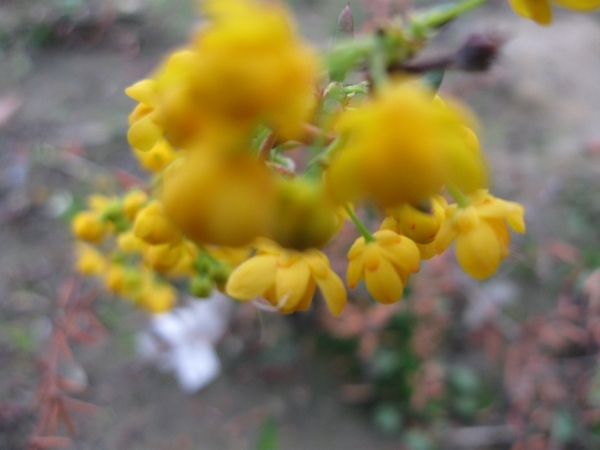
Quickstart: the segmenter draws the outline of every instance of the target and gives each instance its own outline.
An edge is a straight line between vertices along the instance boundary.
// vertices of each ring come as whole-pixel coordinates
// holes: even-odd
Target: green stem
[[[375,237],[370,232],[368,229],[362,222],[354,213],[351,208],[347,203],[344,207],[349,216],[367,243],[376,241]]]
[[[378,90],[382,90],[388,82],[387,70],[386,69],[387,63],[385,54],[380,45],[379,47],[375,49],[369,61],[369,72],[373,82],[373,87]]]
[[[420,29],[434,28],[442,25],[450,20],[475,8],[485,3],[488,0],[464,0],[454,4],[440,5],[418,15],[413,19],[412,24],[413,28]]]
[[[323,169],[329,166],[331,160],[335,154],[346,142],[346,138],[341,136],[336,137],[326,149],[314,157],[309,163],[306,170],[305,174],[308,178],[321,176],[320,175]]]
[[[466,195],[456,186],[450,183],[449,182],[446,186],[450,194],[454,198],[459,208],[464,208],[470,205],[470,201]]]

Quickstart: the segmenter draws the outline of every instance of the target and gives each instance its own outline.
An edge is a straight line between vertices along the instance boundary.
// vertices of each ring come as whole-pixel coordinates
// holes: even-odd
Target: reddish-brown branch
[[[99,294],[98,290],[80,293],[78,280],[74,277],[65,282],[59,290],[56,301],[57,308],[46,358],[42,362],[42,375],[36,397],[37,421],[28,443],[28,450],[38,450],[68,446],[72,442],[70,438],[56,435],[58,428],[62,424],[71,436],[77,435],[72,416],[73,411],[88,413],[95,412],[97,406],[68,397],[70,393],[79,392],[86,386],[60,375],[58,368],[61,361],[75,361],[68,341],[93,343],[108,333],[97,318],[92,308],[93,303]]]

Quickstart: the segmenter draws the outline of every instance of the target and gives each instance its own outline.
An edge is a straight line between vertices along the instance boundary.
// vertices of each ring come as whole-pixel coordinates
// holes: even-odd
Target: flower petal
[[[366,270],[365,278],[367,289],[376,300],[381,303],[386,304],[394,303],[401,298],[404,287],[399,275],[396,271],[391,262],[382,257],[376,270]]]
[[[346,279],[348,285],[350,289],[354,289],[357,285],[360,280],[364,278],[364,258],[362,255],[352,260],[350,260],[348,265]]]
[[[304,296],[310,281],[310,271],[307,265],[303,260],[299,259],[287,267],[279,267],[277,270],[275,283],[277,299],[281,310],[288,309],[295,310],[295,307]]]
[[[303,311],[307,310],[310,306],[315,293],[316,288],[316,284],[312,276],[303,296],[300,299],[297,304],[293,307],[289,307],[289,305],[283,305],[279,311],[283,314],[287,314],[292,313],[298,311]]]
[[[330,270],[326,277],[322,277],[316,278],[316,282],[331,313],[337,317],[341,312],[347,301],[347,295],[345,287],[342,281],[336,273]]]
[[[467,232],[459,234],[456,240],[456,254],[458,262],[464,271],[475,278],[480,279],[486,278],[495,272],[504,256],[503,246],[501,241],[503,237],[499,237],[492,226],[487,221],[482,220],[478,227]]]
[[[236,268],[229,277],[226,287],[226,293],[233,298],[240,300],[249,300],[261,295],[266,291],[274,284],[277,271],[277,257],[273,255],[260,255],[249,259]]]

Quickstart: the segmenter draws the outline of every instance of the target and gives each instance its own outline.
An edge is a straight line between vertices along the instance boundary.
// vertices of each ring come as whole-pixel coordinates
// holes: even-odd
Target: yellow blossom
[[[100,213],[93,211],[84,211],[77,214],[72,221],[72,228],[73,232],[78,238],[88,242],[97,243],[104,239],[105,236],[108,229],[106,222],[102,218]]]
[[[463,129],[467,120],[458,108],[442,107],[436,102],[432,102],[431,93],[411,84],[397,84],[380,93],[378,97],[355,110],[347,112],[340,120],[339,127],[344,144],[332,161],[327,178],[333,196],[341,202],[365,195],[369,196],[382,206],[394,206],[404,202],[415,204],[437,193],[444,183],[451,182],[466,192],[471,192],[485,184],[485,170],[481,157],[467,147],[473,145],[466,141]]]
[[[148,194],[141,190],[136,189],[131,191],[127,193],[123,199],[123,212],[129,220],[133,221],[139,211],[145,204],[148,200]]]
[[[81,243],[77,243],[76,248],[76,258],[75,267],[78,272],[84,275],[98,275],[105,271],[107,265],[107,261],[106,257],[92,246]]]
[[[320,248],[326,244],[337,230],[340,221],[337,214],[337,209],[331,200],[326,195],[320,183],[301,178],[290,180],[281,180],[277,186],[277,196],[275,210],[274,228],[271,235],[272,239],[283,247],[301,250],[313,247]]]
[[[225,262],[232,266],[236,266],[240,264],[249,258],[252,252],[252,246],[236,247],[211,246],[207,246],[206,250],[217,260],[220,261]]]
[[[358,238],[348,252],[349,263],[347,274],[348,286],[353,290],[361,279],[365,280],[367,289],[378,302],[386,304],[393,303],[400,299],[409,276],[419,270],[420,256],[418,248],[413,241],[390,230],[381,230],[374,233],[375,242],[366,242],[364,237]]]
[[[132,229],[119,234],[117,237],[117,247],[122,251],[126,253],[131,253],[133,254],[141,252],[145,245],[148,245],[142,240],[136,236]]]
[[[320,251],[313,249],[302,252],[284,249],[272,244],[262,244],[257,255],[249,259],[236,268],[229,277],[226,287],[227,294],[236,299],[246,301],[261,296],[275,308],[285,314],[308,309],[310,305],[317,286],[320,290],[331,313],[337,317],[346,303],[346,291],[341,280],[330,267],[327,257]]]
[[[406,203],[392,209],[393,216],[397,222],[401,234],[408,237],[418,244],[430,244],[435,238],[445,217],[445,207],[448,205],[444,198],[438,195],[431,198],[428,205],[423,205],[431,210],[428,212],[424,211]]]
[[[268,235],[272,227],[274,200],[274,178],[264,164],[255,160],[249,153],[234,156],[220,155],[214,151],[202,148],[193,150],[162,175],[161,195],[166,216],[191,239],[199,243],[220,245],[237,247],[247,244],[256,237]]]
[[[264,121],[283,135],[290,137],[297,134],[310,113],[312,92],[318,68],[315,52],[297,38],[291,19],[283,7],[251,0],[209,0],[203,4],[210,23],[197,32],[190,49],[175,61],[168,62],[156,75],[166,134],[180,136],[217,131],[223,137],[231,136],[237,129],[246,135],[259,121]],[[192,112],[193,122],[170,120],[174,117],[185,118],[187,111]]]
[[[160,200],[154,200],[139,211],[136,217],[134,225],[134,232],[137,237],[150,244],[178,243],[182,238],[181,231],[166,217],[165,208]]]
[[[590,12],[600,7],[600,0],[508,0],[511,6],[515,12],[524,17],[533,20],[539,24],[544,25],[550,24],[552,20],[552,12],[551,5],[555,5],[563,8],[581,12]]]
[[[181,244],[172,244],[168,243],[166,244],[153,245],[147,246],[144,250],[144,261],[149,267],[159,272],[167,272],[174,268],[185,255],[185,247]]]
[[[159,124],[160,118],[156,109],[158,102],[158,96],[156,82],[152,79],[146,79],[136,83],[125,90],[127,95],[140,103],[129,116],[129,122],[130,128],[127,134],[127,139],[131,146],[142,151],[148,151],[161,139],[164,134],[163,127]]]
[[[157,173],[161,171],[177,158],[177,152],[174,150],[166,139],[159,139],[152,148],[146,151],[142,151],[134,148],[134,154],[143,168],[153,173]]]
[[[456,239],[456,255],[459,263],[465,272],[478,279],[483,279],[493,274],[497,269],[500,263],[509,253],[510,235],[507,225],[520,234],[525,231],[524,214],[524,209],[522,205],[493,197],[484,189],[471,196],[469,206],[461,208],[454,204],[449,206],[446,211],[447,218],[439,232],[434,243],[437,253],[441,253]]]
[[[112,263],[108,265],[108,270],[102,274],[106,288],[111,292],[124,296],[131,296],[139,289],[141,278],[139,271],[133,268],[127,267],[118,263]]]
[[[169,284],[157,282],[149,280],[149,277],[145,277],[141,287],[134,297],[135,304],[155,314],[167,311],[173,308],[177,300],[177,291]]]

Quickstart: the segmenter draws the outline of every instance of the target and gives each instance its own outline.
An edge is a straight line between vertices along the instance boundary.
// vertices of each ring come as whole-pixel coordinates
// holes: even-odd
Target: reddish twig
[[[70,395],[81,391],[86,386],[59,373],[59,363],[75,361],[69,342],[93,343],[107,334],[91,307],[99,294],[98,290],[81,293],[78,280],[74,277],[65,282],[59,290],[56,301],[57,308],[53,323],[47,355],[41,362],[42,374],[36,397],[37,422],[28,444],[27,450],[37,450],[66,447],[72,444],[71,438],[77,433],[72,417],[74,412],[92,413],[97,409],[95,405],[71,398]],[[60,425],[64,426],[70,437],[56,435]]]

